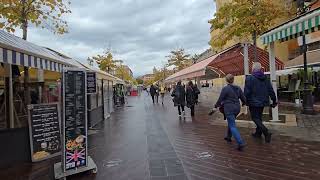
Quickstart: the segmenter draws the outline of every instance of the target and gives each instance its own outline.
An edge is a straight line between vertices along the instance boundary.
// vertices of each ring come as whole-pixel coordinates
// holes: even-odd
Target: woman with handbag
[[[243,92],[239,86],[233,85],[234,80],[234,76],[230,74],[229,73],[226,77],[226,82],[229,84],[223,88],[220,95],[218,100],[215,105],[215,108],[219,108],[220,111],[222,111],[226,118],[228,123],[228,133],[226,137],[224,138],[227,142],[231,142],[231,137],[233,136],[236,140],[238,144],[238,145],[237,149],[240,151],[244,148],[245,144],[241,137],[236,125],[235,121],[237,116],[240,112],[240,107],[241,109],[239,98],[242,102],[242,105],[245,105],[246,100]]]

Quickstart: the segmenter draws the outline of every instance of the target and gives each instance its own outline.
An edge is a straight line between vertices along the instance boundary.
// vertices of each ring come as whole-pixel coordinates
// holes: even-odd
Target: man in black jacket
[[[192,81],[189,81],[188,85],[186,89],[186,95],[187,107],[190,108],[191,112],[191,115],[193,118],[194,114],[194,109],[196,103],[197,105],[198,97],[198,96],[200,93],[199,89],[195,86],[194,86]]]
[[[156,89],[154,85],[151,85],[150,90],[150,94],[152,98],[153,103],[155,103],[155,101]]]
[[[264,125],[262,121],[263,110],[265,106],[269,106],[270,104],[270,97],[273,103],[271,105],[273,108],[277,106],[277,99],[271,83],[264,74],[262,70],[262,67],[260,63],[257,62],[253,64],[252,75],[247,76],[246,78],[244,92],[245,95],[247,100],[247,104],[249,107],[250,112],[252,120],[254,121],[257,127],[256,132],[251,135],[254,137],[259,138],[264,134],[266,143],[270,143],[271,139],[271,135],[272,135]]]

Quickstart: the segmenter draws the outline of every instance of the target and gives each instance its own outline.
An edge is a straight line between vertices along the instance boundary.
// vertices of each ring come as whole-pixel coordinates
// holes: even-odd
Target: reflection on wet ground
[[[170,97],[166,97],[165,105],[153,104],[149,96],[142,95],[138,97],[128,97],[128,105],[120,109],[103,123],[98,125],[89,137],[89,154],[98,165],[98,174],[84,173],[68,178],[74,180],[146,180],[150,179],[155,180],[179,180],[189,179],[193,180],[216,179],[320,179],[320,142],[307,142],[278,135],[274,136],[271,144],[265,144],[263,139],[253,139],[250,135],[251,129],[241,128],[240,132],[248,145],[242,153],[235,150],[235,142],[229,144],[224,141],[225,127],[212,125],[209,122],[221,117],[218,113],[211,117],[207,116],[208,110],[203,106],[197,106],[196,118],[191,118],[188,109],[185,117],[179,118]],[[53,163],[60,159],[56,158],[49,161],[32,164],[23,164],[0,170],[0,179],[8,179],[12,180],[19,179],[49,180],[53,179]]]

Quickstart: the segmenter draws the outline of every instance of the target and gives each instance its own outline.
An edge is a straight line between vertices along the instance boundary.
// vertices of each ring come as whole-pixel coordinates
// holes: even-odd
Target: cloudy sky
[[[215,11],[215,6],[213,0],[96,0],[92,1],[80,0],[73,0],[71,6],[72,13],[66,17],[69,24],[69,33],[64,35],[55,35],[49,31],[31,27],[29,30],[28,40],[42,46],[46,46],[59,51],[79,60],[85,62],[88,57],[101,53],[110,46],[116,59],[123,59],[124,63],[130,66],[136,76],[151,72],[154,66],[159,67],[163,65],[166,61],[165,56],[173,49],[184,48],[189,54],[200,53],[209,47],[208,42],[210,37],[209,32],[210,26],[207,22],[213,15]]]

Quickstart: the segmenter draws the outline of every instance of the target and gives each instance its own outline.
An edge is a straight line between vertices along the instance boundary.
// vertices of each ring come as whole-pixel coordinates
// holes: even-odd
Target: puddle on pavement
[[[196,157],[199,159],[208,159],[213,158],[213,154],[209,152],[200,152],[196,154]]]
[[[119,159],[115,159],[117,160],[113,160],[103,163],[103,166],[109,168],[119,166],[123,161]]]

